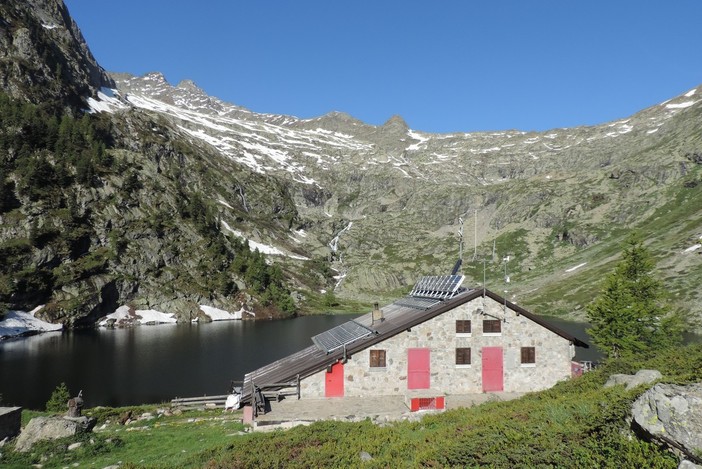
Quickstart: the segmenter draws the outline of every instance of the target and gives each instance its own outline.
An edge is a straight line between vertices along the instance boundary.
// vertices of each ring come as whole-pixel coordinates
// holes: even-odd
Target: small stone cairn
[[[76,418],[81,417],[82,409],[84,404],[82,397],[82,389],[77,397],[69,399],[68,404],[67,402],[68,407],[68,411],[66,415],[67,417]]]

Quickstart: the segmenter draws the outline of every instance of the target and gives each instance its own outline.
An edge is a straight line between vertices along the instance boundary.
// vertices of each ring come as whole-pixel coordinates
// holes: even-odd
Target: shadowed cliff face
[[[0,5],[0,87],[13,97],[20,98],[37,104],[48,101],[65,103],[76,109],[85,109],[85,97],[94,95],[101,86],[111,86],[113,82],[96,62],[75,23],[61,0],[5,0]]]

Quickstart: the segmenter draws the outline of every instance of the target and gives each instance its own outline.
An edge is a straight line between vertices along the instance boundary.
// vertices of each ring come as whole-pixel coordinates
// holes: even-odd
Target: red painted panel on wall
[[[443,396],[436,397],[422,398],[419,397],[411,398],[410,403],[410,410],[413,412],[423,410],[444,410],[445,406],[445,401]]]
[[[344,368],[342,363],[338,362],[331,366],[331,372],[327,372],[325,376],[325,397],[344,397]]]
[[[426,348],[414,348],[412,349],[408,349],[408,389],[430,389],[430,349]]]
[[[503,351],[502,347],[484,347],[482,350],[482,373],[483,391],[485,392],[504,391],[503,376]]]

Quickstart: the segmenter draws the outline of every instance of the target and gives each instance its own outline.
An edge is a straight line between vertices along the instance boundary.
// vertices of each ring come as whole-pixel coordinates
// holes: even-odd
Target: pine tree
[[[70,399],[70,392],[64,381],[55,388],[46,404],[46,410],[50,412],[65,412],[67,409],[68,400]]]
[[[589,331],[594,343],[609,357],[616,358],[627,356],[642,356],[662,348],[681,343],[684,322],[680,313],[672,312],[664,300],[664,293],[662,285],[652,274],[654,264],[648,251],[641,240],[633,235],[627,239],[621,260],[612,273],[606,277],[601,294],[585,308],[592,327]]]

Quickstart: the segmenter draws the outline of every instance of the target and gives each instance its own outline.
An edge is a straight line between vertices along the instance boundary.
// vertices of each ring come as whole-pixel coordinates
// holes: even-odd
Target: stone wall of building
[[[505,392],[526,392],[547,389],[559,381],[570,377],[574,346],[567,340],[536,323],[488,297],[480,297],[349,357],[344,366],[344,396],[403,395],[407,393],[407,357],[409,348],[430,348],[430,380],[431,392],[447,394],[483,393],[482,378],[482,347],[503,347],[503,383]],[[301,381],[301,397],[324,397],[326,369]],[[370,365],[370,350],[386,350],[386,367],[373,369]],[[471,351],[471,365],[456,365],[456,347],[469,347]],[[483,319],[501,319],[501,333],[483,333]],[[521,364],[521,347],[535,347],[535,364]],[[456,320],[471,320],[471,333],[456,334]]]

